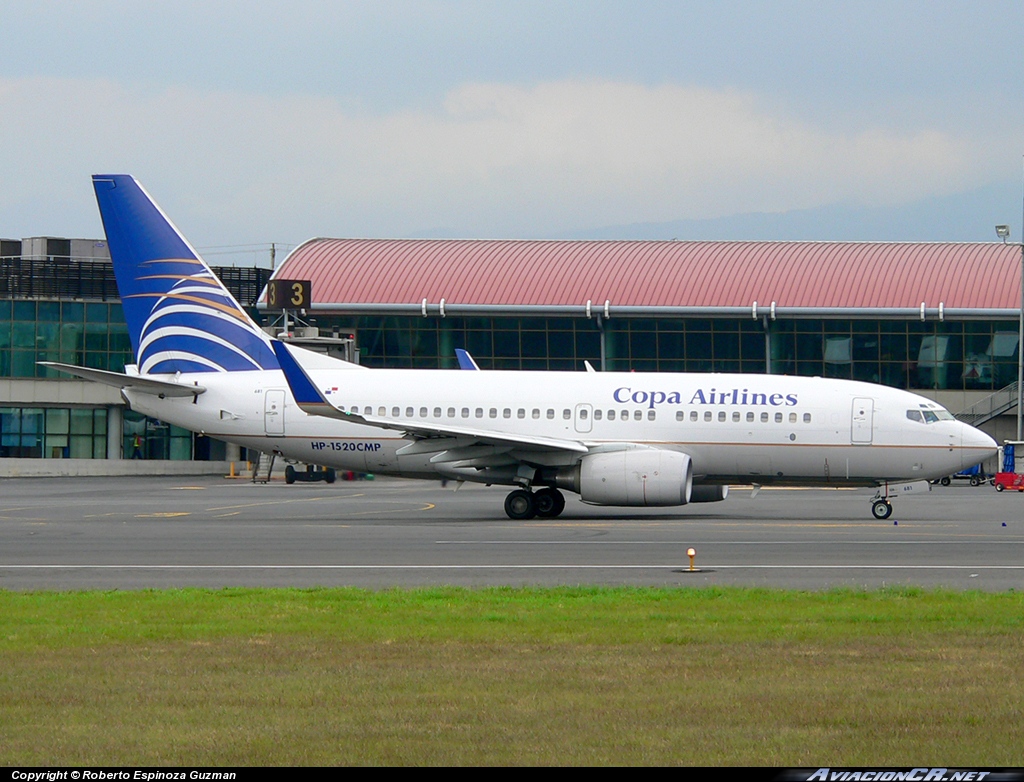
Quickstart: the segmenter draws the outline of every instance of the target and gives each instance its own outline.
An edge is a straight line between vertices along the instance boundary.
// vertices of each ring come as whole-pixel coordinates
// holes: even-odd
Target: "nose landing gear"
[[[883,520],[888,518],[891,516],[893,509],[891,504],[885,499],[875,499],[872,504],[872,513],[874,517],[879,520]]]

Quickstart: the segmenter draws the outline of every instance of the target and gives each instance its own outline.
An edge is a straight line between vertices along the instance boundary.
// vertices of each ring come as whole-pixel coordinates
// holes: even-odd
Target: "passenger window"
[[[540,410],[536,408],[532,409],[532,418],[535,419],[539,419],[540,417]]]
[[[620,413],[620,420],[629,420],[629,411],[627,410],[621,410]]]
[[[378,408],[378,416],[383,417],[387,416],[386,415],[386,408],[382,406]]]
[[[470,409],[465,407],[461,409],[461,417],[464,418],[469,418],[470,416]]]
[[[690,412],[690,420],[694,422],[698,421],[698,411],[694,410]]]
[[[676,420],[680,422],[684,421],[684,415],[683,411],[680,410],[676,412]]]
[[[488,412],[489,416],[489,418],[493,419],[497,418],[497,409],[495,408],[490,408]]]
[[[746,417],[746,421],[749,422],[754,422],[755,420],[755,416],[753,412],[751,411],[752,412],[747,412]]]
[[[734,411],[732,415],[732,418],[733,422],[739,422],[741,419],[741,415],[739,411]]]
[[[796,423],[797,421],[797,415],[794,411],[789,414],[789,422],[792,423]]]
[[[708,422],[712,421],[712,412],[710,411],[705,411],[704,416],[704,422]]]
[[[525,409],[521,408],[520,407],[517,411],[517,418],[522,419],[526,418],[526,413]]]
[[[726,412],[724,411],[719,411],[718,416],[718,421],[723,423],[726,419]]]
[[[479,418],[483,418],[484,412],[482,408],[476,408],[475,411],[475,417],[479,419]]]
[[[616,414],[614,409],[609,409],[607,415],[607,420],[612,421],[616,420]]]
[[[563,420],[567,420],[571,419],[571,410],[569,409],[564,409],[563,412]]]
[[[603,411],[600,409],[596,409],[594,410],[594,414],[593,416],[594,420],[601,420],[603,415]]]
[[[401,413],[400,412],[400,408],[396,406],[392,408],[392,417],[396,418],[400,417]]]
[[[767,412],[761,412],[760,417],[760,422],[765,423],[769,422],[769,413]]]
[[[804,413],[803,416],[803,422],[806,423],[811,423],[812,418],[810,413]]]
[[[652,408],[648,410],[647,416],[648,420],[652,420],[650,421],[656,420],[656,410]]]
[[[642,420],[642,411],[638,409],[634,411],[634,420],[638,421]]]
[[[410,407],[406,407],[406,418],[410,418],[414,417],[414,408]]]
[[[783,422],[783,415],[780,411],[775,414],[775,423],[779,423]]]
[[[555,413],[554,409],[553,409],[548,408],[546,412],[546,416],[548,420],[556,418],[555,417]]]
[[[456,416],[456,411],[454,407],[449,407],[447,411],[447,417],[450,418],[455,418]]]
[[[428,410],[425,406],[420,408],[420,413],[419,413],[421,418],[426,418],[428,414]]]
[[[435,418],[440,418],[442,414],[442,409],[439,407],[435,407],[433,411],[433,414]]]
[[[588,418],[588,412],[586,408],[581,408],[579,411],[579,416],[581,420],[587,420]]]
[[[509,408],[504,408],[503,411],[503,415],[502,413],[503,418],[507,419],[511,418],[511,409]]]

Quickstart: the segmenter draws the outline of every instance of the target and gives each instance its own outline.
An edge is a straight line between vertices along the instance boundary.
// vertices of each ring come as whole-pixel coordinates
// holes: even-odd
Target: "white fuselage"
[[[406,421],[577,441],[593,450],[628,443],[682,452],[691,458],[696,483],[870,484],[939,478],[980,462],[995,451],[990,437],[955,419],[931,401],[905,391],[855,381],[764,375],[531,372],[436,370],[313,370],[309,376],[333,405],[362,414]],[[136,411],[220,439],[299,461],[353,471],[435,478],[440,474],[427,453],[397,453],[411,442],[401,432],[310,415],[298,408],[280,371],[183,374],[174,380],[207,388],[196,398],[164,398],[127,389],[126,396]],[[579,453],[531,452],[526,461],[537,466],[562,467],[579,460]],[[907,411],[941,410],[942,420],[912,420]]]

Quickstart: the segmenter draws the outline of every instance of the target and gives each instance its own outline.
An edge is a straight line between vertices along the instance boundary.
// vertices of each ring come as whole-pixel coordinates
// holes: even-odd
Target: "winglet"
[[[278,340],[272,340],[271,343],[292,394],[300,408],[307,413],[318,415],[328,414],[332,411],[336,411],[335,407],[329,403],[288,349],[286,345]]]
[[[466,350],[459,348],[455,348],[456,355],[461,370],[479,370],[480,368],[473,358]]]

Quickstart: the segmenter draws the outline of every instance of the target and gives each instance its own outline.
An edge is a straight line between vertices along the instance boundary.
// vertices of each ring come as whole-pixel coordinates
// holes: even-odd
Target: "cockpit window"
[[[933,423],[942,420],[955,420],[955,417],[945,409],[940,408],[938,409],[925,409],[921,410],[913,409],[907,410],[906,415],[909,420],[925,423]]]

